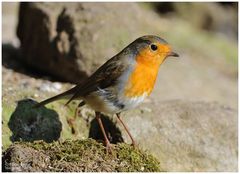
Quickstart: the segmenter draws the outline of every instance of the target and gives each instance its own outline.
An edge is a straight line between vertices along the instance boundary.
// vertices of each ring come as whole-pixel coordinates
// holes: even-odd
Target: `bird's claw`
[[[113,154],[112,146],[109,141],[108,143],[107,141],[106,146],[106,150],[107,154]]]

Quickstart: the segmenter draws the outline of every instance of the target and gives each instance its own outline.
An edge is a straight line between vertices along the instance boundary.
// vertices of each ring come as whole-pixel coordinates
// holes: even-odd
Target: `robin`
[[[130,44],[119,53],[110,59],[92,74],[84,83],[77,85],[71,89],[58,95],[45,100],[37,104],[36,107],[42,106],[51,102],[61,99],[68,99],[66,105],[73,100],[81,100],[80,105],[88,104],[95,112],[96,118],[99,124],[105,140],[106,147],[111,150],[109,141],[106,134],[101,118],[101,113],[111,114],[115,114],[131,139],[133,146],[135,146],[135,143],[130,133],[120,117],[121,112],[134,108],[137,106],[152,92],[160,66],[168,56],[180,57],[178,54],[173,52],[169,44],[163,39],[157,36],[147,35],[148,36],[143,36],[137,39]]]

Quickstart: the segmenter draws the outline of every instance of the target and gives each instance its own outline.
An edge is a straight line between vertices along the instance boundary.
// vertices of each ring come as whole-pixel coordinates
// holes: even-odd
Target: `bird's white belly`
[[[105,97],[103,95],[99,95],[99,92],[95,92],[85,97],[84,101],[94,110],[100,112],[108,114],[113,114],[121,112],[127,110],[132,109],[136,107],[146,98],[147,94],[148,93],[141,95],[143,96],[133,97],[129,98],[124,96],[118,96],[116,99],[116,100],[118,104],[117,106],[115,100],[114,102],[110,100],[109,100]]]
[[[119,109],[116,107],[111,103],[107,101],[106,100],[104,97],[97,95],[94,93],[93,93],[89,95],[85,98],[85,101],[93,110],[104,113],[108,114],[112,114],[117,113]]]

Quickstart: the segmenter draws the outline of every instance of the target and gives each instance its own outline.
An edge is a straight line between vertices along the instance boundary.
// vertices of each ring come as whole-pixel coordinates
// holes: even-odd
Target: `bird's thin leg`
[[[118,119],[121,123],[129,136],[132,142],[132,144],[135,148],[136,146],[135,141],[134,140],[128,129],[123,122],[120,117],[120,113],[118,113],[116,114]]]
[[[97,121],[98,121],[100,127],[104,137],[107,150],[108,153],[109,149],[111,153],[112,151],[109,140],[108,139],[105,131],[104,128],[103,124],[100,117],[100,113],[99,112],[95,112]]]

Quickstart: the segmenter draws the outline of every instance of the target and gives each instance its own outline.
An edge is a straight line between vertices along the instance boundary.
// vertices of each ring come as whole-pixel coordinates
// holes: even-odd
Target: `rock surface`
[[[134,3],[102,3],[100,4],[92,3],[22,3],[20,4],[19,21],[17,33],[21,43],[22,58],[28,65],[55,76],[68,81],[77,83],[82,81],[100,66],[105,61],[121,50],[125,45],[124,41],[128,39],[134,40],[139,32],[135,32],[133,29],[137,27],[141,28],[140,23],[141,15],[139,6]],[[131,18],[131,24],[135,27],[127,27],[130,25],[129,18]],[[122,21],[120,26],[118,21],[120,17]]]
[[[123,115],[123,119],[127,124],[134,137],[140,145],[146,149],[149,149],[161,162],[161,166],[164,171],[237,171],[238,165],[238,116],[237,111],[226,106],[222,106],[217,103],[196,102],[175,100],[177,101],[154,102],[150,104],[147,104],[138,111],[127,112],[126,115]],[[123,137],[126,137],[125,132]]]
[[[112,147],[112,154],[106,154],[106,148],[102,144],[90,139],[82,141],[74,141],[56,142],[49,144],[40,141],[32,143],[16,143],[12,145],[4,152],[3,157],[3,171],[14,172],[160,172],[161,170],[158,161],[152,156],[146,153],[132,147],[132,146],[124,144],[118,144]]]
[[[53,140],[57,140],[59,139],[62,127],[58,114],[53,110],[48,109],[44,108],[39,109],[35,109],[34,106],[35,103],[31,100],[25,99],[27,100],[18,101],[17,106],[15,110],[12,114],[10,119],[8,123],[8,126],[12,132],[11,141],[26,141],[43,140],[47,142],[52,142]]]
[[[159,2],[155,4],[154,4],[153,8],[159,13],[166,16],[169,15],[176,15],[180,18],[182,18],[186,20],[193,25],[194,25],[199,28],[209,31],[221,33],[225,35],[227,37],[229,37],[233,39],[237,39],[238,32],[237,21],[238,19],[237,14],[238,8],[238,4],[233,2],[234,3],[217,2],[219,3],[203,3],[199,2],[191,3],[184,2],[178,3],[170,2],[172,3],[166,2]]]

